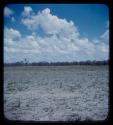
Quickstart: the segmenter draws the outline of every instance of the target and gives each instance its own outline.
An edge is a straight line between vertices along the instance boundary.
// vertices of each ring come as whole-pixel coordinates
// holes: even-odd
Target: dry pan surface
[[[82,121],[86,120],[93,121],[104,120],[108,117],[109,105],[108,106],[109,98],[109,77],[108,66],[22,66],[18,67],[4,67],[4,114],[6,118],[10,120],[31,121]]]

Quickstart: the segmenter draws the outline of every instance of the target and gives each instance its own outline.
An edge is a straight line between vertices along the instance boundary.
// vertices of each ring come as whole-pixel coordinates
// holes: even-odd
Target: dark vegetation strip
[[[16,62],[12,63],[4,63],[4,66],[59,66],[74,65],[108,65],[109,64],[109,60],[98,61],[94,60],[95,61],[88,61],[90,60],[86,61],[72,62],[35,62],[29,63],[29,62],[25,60],[25,61]]]

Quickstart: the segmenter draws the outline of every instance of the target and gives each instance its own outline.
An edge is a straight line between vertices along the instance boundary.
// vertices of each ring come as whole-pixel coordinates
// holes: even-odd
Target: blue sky
[[[4,62],[13,62],[20,61],[26,58],[31,62],[34,61],[50,61],[54,62],[59,61],[69,61],[92,60],[99,60],[108,59],[109,55],[109,10],[106,5],[102,4],[8,4],[4,9]]]

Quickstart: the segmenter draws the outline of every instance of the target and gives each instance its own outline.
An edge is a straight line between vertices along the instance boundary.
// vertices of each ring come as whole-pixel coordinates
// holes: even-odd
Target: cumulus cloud
[[[50,14],[50,10],[51,9],[47,8],[41,11],[43,12],[41,13],[46,14]]]
[[[51,14],[51,12],[49,8],[48,8],[41,11],[34,15],[30,14],[28,18],[27,16],[23,18],[22,19],[22,23],[31,31],[31,35],[27,35],[23,37],[19,31],[15,29],[6,27],[4,30],[4,49],[5,61],[10,61],[8,62],[15,61],[19,61],[24,59],[25,58],[32,62],[33,61],[37,62],[38,61],[46,61],[50,62],[65,61],[71,61],[96,60],[94,59],[99,60],[108,59],[109,55],[109,45],[101,40],[103,38],[99,39],[90,41],[88,38],[82,37],[81,36],[73,21],[67,21],[66,19],[62,19],[56,16]],[[43,37],[36,31],[40,27],[45,34]],[[108,33],[106,33],[107,37]]]
[[[26,6],[25,5],[24,10],[22,13],[23,16],[27,16],[33,11],[31,7],[30,6]]]
[[[21,37],[21,36],[20,32],[12,28],[8,29],[9,28],[5,28],[4,31],[4,38],[11,39],[13,39]]]
[[[9,9],[11,8],[5,7],[4,10],[4,16],[9,17],[12,15],[13,15],[14,11],[13,13],[13,10]]]
[[[101,60],[108,57],[108,45],[107,47],[104,43],[102,44],[96,44],[96,45],[92,43],[87,39],[76,39],[76,41],[72,42],[71,43],[70,39],[62,39],[60,40],[57,36],[45,37],[44,38],[36,36],[30,35],[32,36],[27,36],[23,38],[17,39],[15,41],[15,32],[12,37],[10,39],[6,39],[5,37],[5,43],[6,43],[4,47],[5,53],[5,55],[9,55],[14,59],[9,61],[22,60],[25,58],[26,58],[31,61],[53,61],[51,62],[58,61],[71,61],[90,60],[95,60],[93,59]],[[20,56],[19,57],[19,58],[16,57]],[[9,31],[11,30],[10,28]],[[18,35],[17,36],[18,38]]]
[[[79,35],[78,32],[77,28],[74,26],[74,22],[72,21],[69,22],[65,19],[61,19],[56,16],[51,14],[50,11],[51,10],[47,8],[43,10],[36,15],[31,15],[31,16],[27,18],[23,18],[22,21],[22,22],[28,29],[32,31],[36,31],[39,28],[41,28],[43,31],[44,32],[47,34],[59,34],[66,37],[70,35]]]

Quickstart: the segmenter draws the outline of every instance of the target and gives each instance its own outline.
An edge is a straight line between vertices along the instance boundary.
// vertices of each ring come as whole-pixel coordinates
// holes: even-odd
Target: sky
[[[4,62],[7,63],[22,61],[26,58],[30,62],[40,62],[44,61],[49,62],[70,62],[75,61],[98,60],[104,60],[109,59],[109,10],[106,5],[102,4],[9,4],[4,7]]]

